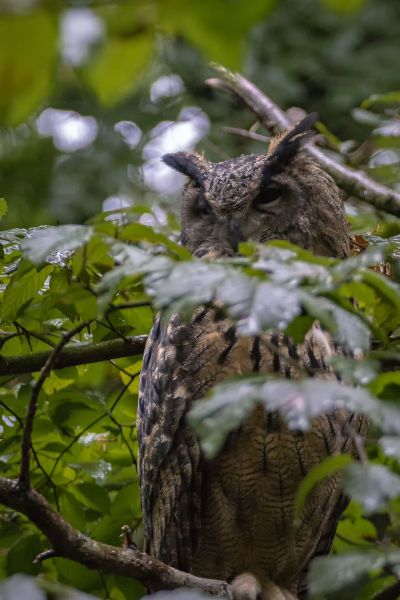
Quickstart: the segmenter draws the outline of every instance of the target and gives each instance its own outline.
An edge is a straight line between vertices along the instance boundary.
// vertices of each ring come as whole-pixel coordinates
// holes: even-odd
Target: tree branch
[[[148,555],[131,548],[120,548],[95,541],[74,528],[59,515],[38,492],[32,489],[20,490],[19,481],[0,477],[0,502],[5,505],[23,514],[31,520],[48,539],[52,545],[54,553],[59,557],[70,559],[89,568],[120,575],[134,579],[153,589],[174,589],[178,587],[191,587],[228,600],[233,600],[231,586],[223,581],[200,578],[188,573],[180,571],[152,558]]]
[[[311,143],[307,143],[305,148],[310,155],[318,161],[335,180],[337,184],[351,194],[379,209],[399,217],[400,213],[400,193],[371,179],[364,173],[339,163]],[[292,125],[287,116],[274,102],[252,83],[239,74],[233,73],[218,65],[210,66],[220,75],[221,79],[212,78],[207,80],[208,86],[225,91],[233,92],[242,99],[247,106],[252,110],[259,121],[267,128],[278,132]]]
[[[40,375],[33,388],[30,402],[28,408],[27,415],[25,421],[21,444],[21,458],[19,482],[20,488],[24,490],[30,488],[30,465],[31,441],[33,427],[33,423],[38,404],[39,395],[44,382],[49,375],[60,353],[67,342],[80,332],[83,328],[87,326],[89,322],[83,322],[71,330],[63,334],[62,338],[55,348],[51,351],[46,361],[41,370]]]
[[[271,137],[259,134],[250,130],[246,130],[246,129],[227,126],[223,127],[223,129],[225,132],[240,136],[249,139],[263,143],[268,143],[271,141]]]
[[[53,369],[61,369],[66,367],[131,356],[144,353],[143,352],[147,337],[147,335],[129,336],[124,339],[114,339],[94,344],[76,344],[64,347],[58,354],[52,366]],[[16,375],[40,371],[46,363],[52,351],[48,352],[44,351],[28,355],[4,357],[6,356],[0,356],[0,376],[7,375]]]

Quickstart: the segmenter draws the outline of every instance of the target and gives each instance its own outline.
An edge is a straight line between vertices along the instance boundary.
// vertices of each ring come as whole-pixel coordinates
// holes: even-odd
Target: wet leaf
[[[309,430],[314,417],[331,412],[335,408],[345,407],[354,412],[368,414],[377,422],[381,423],[384,419],[381,413],[381,407],[366,390],[349,387],[337,382],[313,379],[297,381],[281,380],[269,380],[264,377],[254,377],[235,381],[225,382],[214,387],[207,399],[195,403],[189,414],[189,420],[200,438],[204,452],[209,457],[215,456],[222,446],[228,433],[239,426],[256,405],[263,405],[267,410],[279,412],[292,430]],[[400,411],[396,411],[391,407],[390,412],[384,413],[388,427],[398,427],[400,423]],[[398,417],[394,426],[394,416]]]
[[[400,477],[391,471],[385,466],[377,464],[364,464],[354,463],[347,467],[343,474],[343,483],[344,489],[352,498],[360,503],[364,508],[366,513],[372,513],[385,507],[390,499],[400,496]]]
[[[53,269],[51,265],[39,270],[32,269],[20,277],[18,272],[15,274],[4,292],[1,312],[3,321],[13,321],[18,317],[20,310],[33,300],[42,289],[48,277]]]
[[[379,445],[386,456],[390,457],[395,458],[400,462],[400,437],[392,436],[382,436],[379,440]]]
[[[318,557],[312,561],[308,579],[310,593],[315,596],[326,593],[333,593],[344,588],[349,585],[357,582],[362,576],[372,572],[378,572],[385,566],[385,559],[384,555],[377,552],[373,552],[357,553],[353,552],[337,556],[325,557]]]
[[[37,230],[24,240],[22,244],[22,249],[25,256],[31,260],[34,264],[39,265],[45,261],[45,260],[63,265],[65,260],[65,254],[68,253],[89,241],[93,234],[93,230],[91,227],[82,225],[64,225],[57,227],[47,227]]]
[[[344,345],[351,350],[366,350],[369,348],[371,335],[368,327],[358,316],[342,308],[329,299],[325,298],[311,296],[307,293],[302,293],[301,298],[303,305],[309,314],[315,318],[325,327],[330,331],[337,342]]]

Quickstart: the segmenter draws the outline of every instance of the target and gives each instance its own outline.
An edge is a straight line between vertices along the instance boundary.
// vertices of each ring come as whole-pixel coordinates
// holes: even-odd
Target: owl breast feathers
[[[239,337],[233,323],[223,318],[212,308],[198,307],[188,325],[176,314],[166,324],[157,317],[146,346],[141,377],[137,424],[139,443],[139,470],[145,533],[145,550],[170,565],[206,577],[233,581],[236,598],[274,597],[272,587],[286,598],[298,595],[310,560],[315,556],[329,551],[340,516],[346,504],[337,474],[321,481],[308,496],[299,520],[294,524],[293,503],[299,484],[307,473],[327,456],[352,451],[352,431],[365,436],[366,420],[341,409],[315,419],[311,431],[305,432],[290,431],[278,415],[258,406],[237,431],[231,432],[220,454],[213,460],[205,460],[196,437],[184,419],[190,407],[216,383],[228,377],[256,372],[297,379],[305,371],[328,380],[336,378],[327,365],[327,356],[344,353],[316,323],[298,346],[282,332],[266,332],[256,337]],[[164,156],[167,164],[188,176],[182,203],[182,242],[197,257],[215,258],[234,255],[240,242],[246,240],[261,242],[273,239],[286,239],[320,255],[345,257],[349,254],[349,235],[343,207],[336,183],[301,151],[302,143],[309,138],[315,116],[311,115],[273,143],[267,155],[250,155],[214,164],[196,154],[180,153]]]

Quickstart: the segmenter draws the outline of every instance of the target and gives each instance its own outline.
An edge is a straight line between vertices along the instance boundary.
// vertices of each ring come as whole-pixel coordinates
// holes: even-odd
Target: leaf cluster
[[[346,356],[334,359],[331,366],[345,382],[335,383],[309,377],[305,372],[297,383],[257,376],[221,384],[212,390],[208,398],[194,406],[190,418],[208,456],[215,456],[230,431],[238,427],[257,403],[281,414],[290,428],[306,430],[315,416],[342,405],[367,415],[374,425],[375,438],[364,451],[367,462],[360,464],[334,456],[312,473],[299,491],[296,510],[300,511],[306,495],[320,479],[337,470],[342,470],[345,490],[353,499],[352,508],[339,528],[337,552],[354,552],[362,545],[361,565],[343,585],[372,573],[384,586],[390,579],[385,572],[388,562],[394,570],[397,559],[398,498],[400,494],[399,456],[400,440],[400,409],[397,402],[400,383],[399,358],[400,283],[373,270],[373,265],[389,260],[395,273],[400,244],[397,238],[373,238],[365,251],[342,261],[316,257],[301,248],[280,241],[264,245],[245,243],[238,257],[210,262],[195,259],[175,241],[175,233],[141,224],[139,211],[127,208],[117,214],[102,213],[86,225],[7,230],[1,233],[1,331],[2,361],[8,356],[26,354],[52,347],[82,319],[89,325],[70,343],[87,344],[148,332],[153,318],[153,306],[167,316],[178,311],[188,318],[198,304],[215,306],[236,323],[239,335],[255,335],[278,328],[299,343],[315,319],[348,351]],[[136,467],[137,453],[135,414],[141,360],[140,356],[53,371],[44,383],[34,424],[32,481],[74,526],[101,541],[117,544],[120,526],[133,523],[139,544],[141,519]],[[28,521],[4,509],[1,522],[2,544],[1,567],[3,574],[43,572],[80,589],[102,595],[106,588],[114,599],[138,597],[144,592],[120,578],[89,573],[81,566],[55,559],[36,566],[31,560],[45,548],[45,542]],[[0,391],[1,412],[0,471],[10,477],[17,476],[22,427],[36,374],[4,379]],[[374,516],[379,513],[390,514],[391,551],[381,552]],[[314,591],[327,591],[320,574],[326,560],[347,561],[347,553],[317,561],[310,577]]]

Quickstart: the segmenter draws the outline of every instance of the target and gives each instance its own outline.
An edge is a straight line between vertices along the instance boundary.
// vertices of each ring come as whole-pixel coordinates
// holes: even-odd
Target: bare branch
[[[56,369],[83,364],[99,362],[106,360],[115,359],[144,353],[143,352],[147,336],[142,335],[138,336],[129,336],[124,339],[115,339],[95,344],[76,344],[64,347],[58,354],[51,368]],[[19,375],[19,374],[36,372],[42,369],[52,352],[40,352],[28,355],[7,357],[2,355],[0,358],[0,376],[5,375]]]
[[[222,129],[226,132],[246,138],[261,142],[262,143],[270,143],[271,138],[264,135],[258,134],[252,131],[240,128],[226,126]]]
[[[58,557],[57,553],[52,549],[49,549],[38,554],[33,561],[34,564],[37,564],[46,560],[53,558]]]
[[[223,581],[202,578],[180,571],[152,558],[148,555],[131,548],[120,548],[95,541],[74,528],[61,517],[35,489],[21,489],[19,481],[0,477],[0,503],[21,513],[28,517],[48,539],[53,546],[53,550],[58,557],[68,558],[89,568],[124,576],[136,580],[153,589],[174,589],[178,587],[191,587],[227,600],[233,600],[231,586]]]
[[[29,404],[22,437],[21,448],[21,460],[19,481],[21,489],[28,489],[30,486],[30,465],[31,439],[33,427],[33,423],[38,404],[39,395],[44,382],[48,376],[65,344],[89,324],[87,322],[83,322],[71,330],[63,334],[62,338],[55,348],[51,352],[41,370],[39,378],[35,384],[32,391],[31,399]]]
[[[396,216],[400,216],[400,193],[375,181],[362,172],[339,163],[310,142],[305,147],[308,153],[315,158],[343,189],[380,210],[387,212]],[[275,131],[280,131],[289,127],[291,123],[286,114],[267,96],[252,83],[239,74],[232,72],[218,65],[210,65],[219,74],[222,79],[212,78],[207,80],[208,85],[216,89],[233,92],[242,99],[247,106],[254,112],[260,122],[266,127]]]

